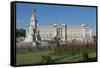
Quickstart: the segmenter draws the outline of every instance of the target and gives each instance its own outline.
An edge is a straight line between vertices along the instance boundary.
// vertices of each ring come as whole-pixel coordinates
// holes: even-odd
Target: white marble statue
[[[30,24],[26,29],[26,35],[25,42],[32,42],[33,46],[36,46],[36,42],[40,41],[39,40],[38,38],[39,34],[38,35],[39,32],[37,28],[37,21],[35,15],[35,10],[32,10],[32,15],[30,20]]]

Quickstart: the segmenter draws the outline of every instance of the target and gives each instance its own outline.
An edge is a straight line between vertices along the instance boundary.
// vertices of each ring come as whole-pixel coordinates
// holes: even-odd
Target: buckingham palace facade
[[[39,29],[41,39],[44,40],[51,40],[55,37],[59,37],[62,42],[72,42],[74,40],[81,42],[93,42],[92,33],[92,26],[83,24],[81,25],[74,25],[60,24],[46,25],[42,25],[38,24],[37,27],[38,25],[38,31]]]

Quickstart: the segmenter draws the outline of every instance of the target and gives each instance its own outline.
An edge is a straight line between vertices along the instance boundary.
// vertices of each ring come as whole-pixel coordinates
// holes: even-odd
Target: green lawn
[[[47,55],[53,53],[53,51],[47,51],[43,52],[34,52],[28,53],[24,54],[26,53],[18,54],[17,55],[16,59],[17,58],[16,64],[17,62],[17,65],[26,64],[39,64],[41,62],[42,56]],[[68,55],[70,56],[66,55],[68,56],[65,55],[65,57],[58,59],[52,63],[57,63],[70,62],[77,62],[81,60],[81,55],[80,54],[78,55]],[[89,58],[96,58],[96,52],[92,52],[88,54],[89,56]],[[54,57],[58,57],[60,56],[56,56]],[[54,58],[53,57],[53,59],[54,59]]]
[[[26,53],[18,54],[17,54],[16,58],[17,60],[16,61],[17,65],[26,64],[37,64],[41,62],[42,57],[41,56],[50,54],[51,53],[53,52],[51,51],[48,51],[44,52],[34,52],[28,53],[24,54]]]
[[[61,59],[55,61],[54,63],[58,63],[69,62],[79,62],[83,59],[81,59],[81,55],[79,54],[80,55],[75,55],[67,56]],[[92,53],[88,53],[89,59],[92,60],[90,59],[95,59],[96,57],[96,52],[90,52]]]

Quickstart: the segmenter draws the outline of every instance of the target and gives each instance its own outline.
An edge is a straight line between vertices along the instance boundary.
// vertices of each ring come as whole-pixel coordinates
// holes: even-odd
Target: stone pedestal
[[[35,45],[36,47],[36,42],[34,40],[32,43],[33,48]]]

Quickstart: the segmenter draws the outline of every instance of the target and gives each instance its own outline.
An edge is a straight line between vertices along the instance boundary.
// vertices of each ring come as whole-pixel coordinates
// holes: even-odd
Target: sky
[[[35,15],[36,15],[38,25],[39,24],[58,24],[62,23],[63,24],[74,25],[89,24],[94,27],[92,27],[93,29],[93,34],[96,34],[96,8],[94,7],[89,7],[71,6],[65,5],[67,6],[63,5],[55,5],[39,4],[23,3],[17,3],[16,8],[16,22],[17,28],[27,28],[24,26],[29,25],[30,20],[32,13],[32,9],[36,9]]]

